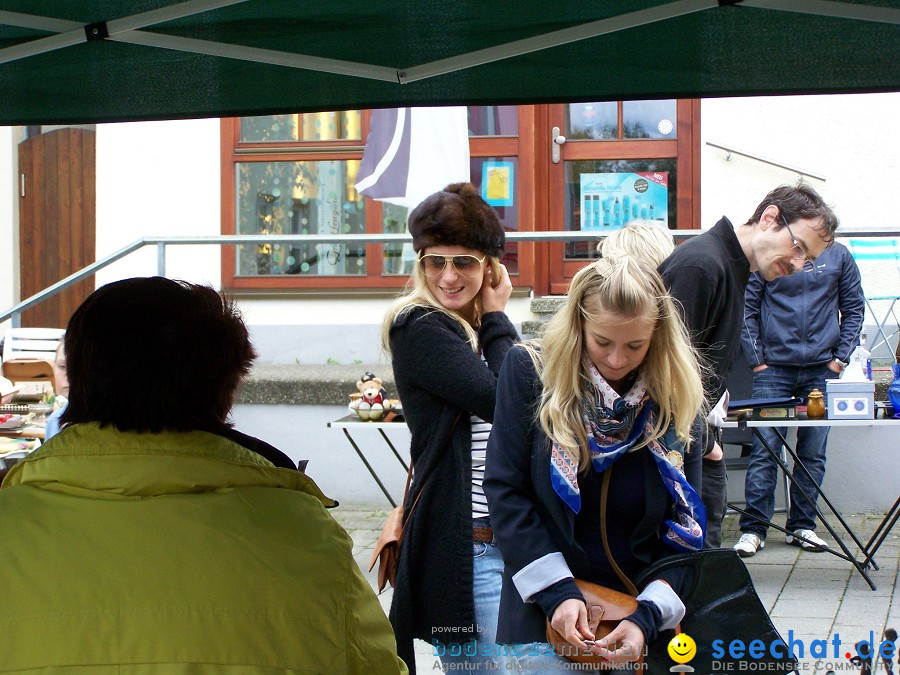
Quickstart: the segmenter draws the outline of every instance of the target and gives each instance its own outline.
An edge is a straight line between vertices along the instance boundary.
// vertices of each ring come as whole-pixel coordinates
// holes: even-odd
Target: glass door
[[[698,226],[699,201],[693,197],[699,193],[699,100],[651,100],[643,101],[583,102],[550,106],[543,142],[548,151],[549,225],[550,230],[596,233],[592,239],[549,244],[548,249],[548,286],[543,293],[564,294],[575,271],[596,257],[596,246],[602,236],[635,220],[653,221],[671,229],[691,229]],[[536,129],[537,143],[541,143],[541,130]]]

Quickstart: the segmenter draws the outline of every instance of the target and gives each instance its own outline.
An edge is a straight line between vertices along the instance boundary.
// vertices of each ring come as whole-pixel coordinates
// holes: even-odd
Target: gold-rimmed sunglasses
[[[481,274],[483,264],[487,256],[480,258],[468,254],[448,256],[433,254],[424,254],[419,257],[419,262],[427,278],[438,278],[443,272],[449,262],[461,277],[472,278]]]

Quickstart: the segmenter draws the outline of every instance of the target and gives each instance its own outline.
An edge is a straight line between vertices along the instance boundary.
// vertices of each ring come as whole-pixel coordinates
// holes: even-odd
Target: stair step
[[[546,296],[538,298],[533,298],[530,304],[530,308],[533,313],[540,315],[545,319],[556,313],[566,302],[566,296]]]

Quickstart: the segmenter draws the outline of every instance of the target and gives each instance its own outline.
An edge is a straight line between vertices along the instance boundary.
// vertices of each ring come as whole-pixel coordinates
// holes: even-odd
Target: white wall
[[[327,423],[345,416],[348,409],[338,406],[271,405],[249,405],[239,404],[234,407],[231,418],[237,429],[273,444],[295,460],[308,459],[307,474],[315,480],[324,493],[345,505],[390,508],[390,504],[340,429],[327,427]],[[395,501],[401,498],[407,473],[391,452],[375,428],[360,428],[352,430],[352,436],[359,445],[378,476]],[[395,428],[387,429],[387,435],[405,461],[409,462],[409,433],[406,424],[398,423]]]
[[[381,323],[393,299],[388,296],[377,298],[312,299],[308,298],[270,299],[241,298],[238,304],[249,327],[261,363],[290,364],[325,364],[332,360],[343,364],[355,363],[378,364],[386,362],[380,346]],[[522,321],[533,320],[529,296],[511,299],[507,307],[507,313],[519,331]]]
[[[221,233],[219,123],[217,119],[107,124],[97,125],[97,219],[96,244],[98,260],[144,236],[188,236],[217,235]],[[167,246],[166,276],[220,286],[220,255],[218,246]],[[147,247],[97,273],[97,286],[122,278],[157,274],[156,247]]]
[[[777,169],[733,154],[731,162],[724,159],[725,152],[706,145],[711,141],[751,151],[769,159],[825,176],[825,182],[809,180],[835,209],[844,228],[900,228],[900,219],[889,201],[896,191],[900,160],[897,126],[900,115],[900,93],[879,94],[708,99],[701,103],[701,206],[703,227],[709,227],[724,213],[736,224],[745,222],[768,191],[782,182],[795,183],[797,173]]]

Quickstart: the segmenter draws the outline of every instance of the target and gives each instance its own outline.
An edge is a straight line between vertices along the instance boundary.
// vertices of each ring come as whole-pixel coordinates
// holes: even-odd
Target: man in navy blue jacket
[[[825,391],[825,379],[839,377],[858,341],[864,317],[864,299],[857,265],[847,248],[836,242],[817,258],[812,268],[796,274],[766,281],[757,274],[751,275],[745,294],[745,319],[741,337],[742,347],[753,370],[753,398],[792,396],[806,399],[813,388]],[[742,514],[740,520],[741,538],[733,548],[743,557],[752,556],[765,545],[767,525],[754,517],[770,521],[774,511],[777,466],[774,458],[755,437],[745,480],[746,514]],[[786,536],[787,543],[812,551],[820,551],[827,544],[815,534],[815,510],[803,492],[815,496],[815,490],[806,473],[794,466],[790,498],[791,502],[786,527],[791,533]],[[799,457],[817,485],[821,485],[825,471],[826,446],[829,426],[799,427],[796,450]],[[774,429],[760,429],[770,447],[777,448],[781,444]]]

